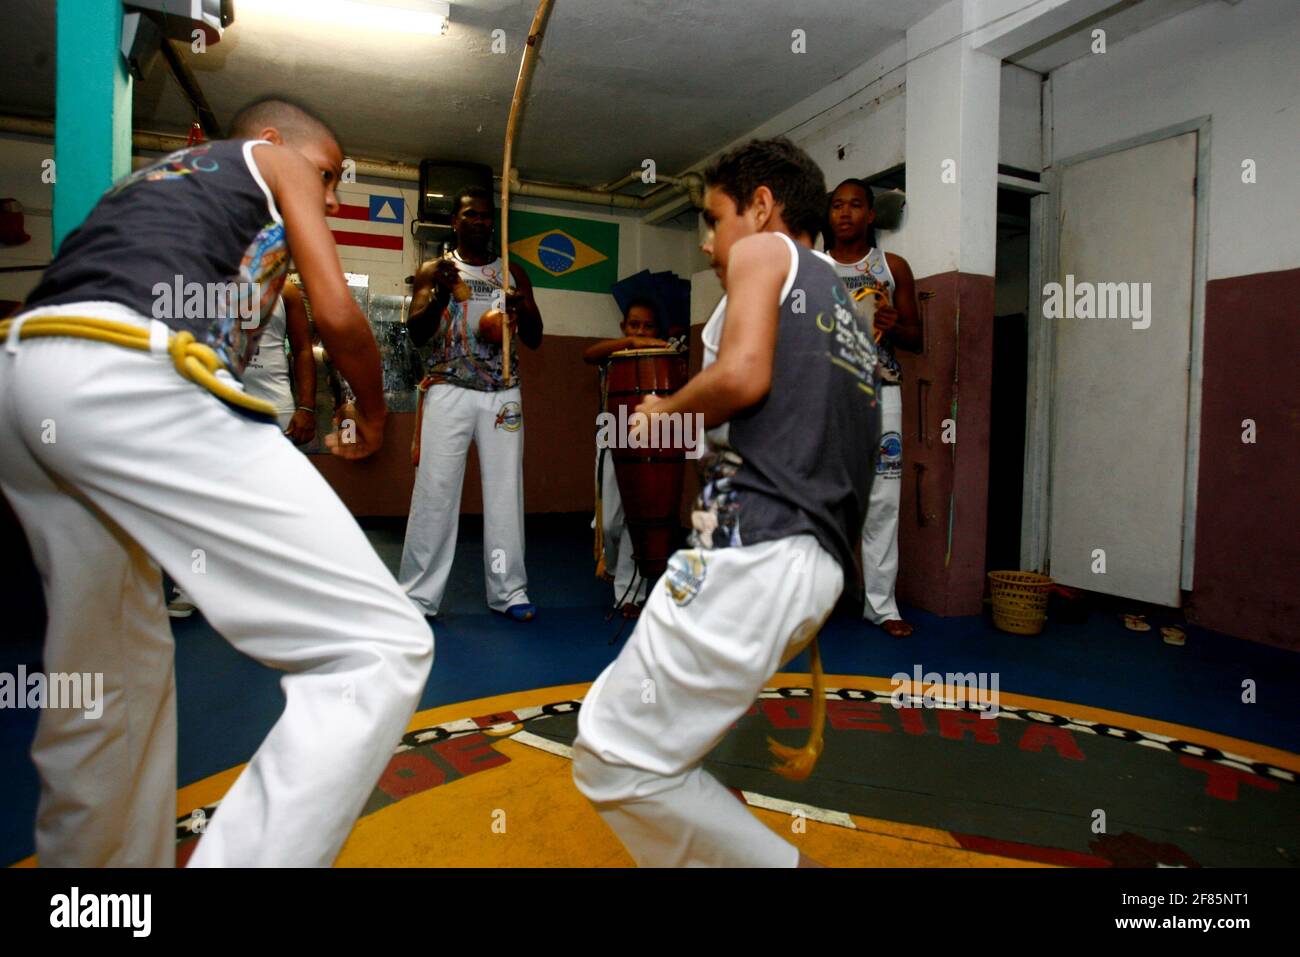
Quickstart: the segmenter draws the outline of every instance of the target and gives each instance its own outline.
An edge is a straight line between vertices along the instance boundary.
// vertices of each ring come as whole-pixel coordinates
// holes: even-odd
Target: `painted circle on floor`
[[[810,779],[793,783],[772,773],[767,737],[798,746],[807,738],[812,704],[807,675],[779,674],[706,760],[706,767],[767,825],[811,856],[833,866],[1293,866],[1300,862],[1300,755],[1195,729],[1075,704],[1001,693],[992,708],[964,685],[922,683],[895,689],[888,679],[828,675],[826,746]],[[553,867],[629,866],[632,860],[570,781],[569,755],[586,683],[517,693],[430,709],[416,715],[382,775],[337,863],[341,866]],[[185,863],[240,767],[184,787],[178,796],[177,862]]]

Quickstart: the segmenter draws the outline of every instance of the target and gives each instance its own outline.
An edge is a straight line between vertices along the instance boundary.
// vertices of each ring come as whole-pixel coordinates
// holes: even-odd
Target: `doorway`
[[[1021,565],[1021,539],[1028,362],[1028,313],[1030,306],[1030,242],[1031,194],[1000,187],[998,201],[992,377],[990,403],[989,468],[985,561],[985,571],[1019,569]]]

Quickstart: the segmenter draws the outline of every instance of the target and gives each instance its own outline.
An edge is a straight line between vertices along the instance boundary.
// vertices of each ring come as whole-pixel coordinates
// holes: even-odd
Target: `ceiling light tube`
[[[417,8],[358,2],[354,0],[239,0],[237,7],[239,13],[249,12],[291,18],[309,22],[398,33],[417,33],[431,35],[441,35],[446,33],[451,4],[437,0],[427,0]]]

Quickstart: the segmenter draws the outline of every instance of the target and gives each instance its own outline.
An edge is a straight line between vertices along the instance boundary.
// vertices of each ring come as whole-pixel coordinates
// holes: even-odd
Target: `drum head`
[[[657,347],[653,348],[631,349],[621,350],[611,353],[608,358],[634,358],[664,356],[685,356],[685,352],[672,348]]]

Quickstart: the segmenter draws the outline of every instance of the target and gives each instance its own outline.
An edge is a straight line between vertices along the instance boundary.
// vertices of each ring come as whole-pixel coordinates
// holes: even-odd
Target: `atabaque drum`
[[[612,454],[625,517],[638,569],[652,583],[663,573],[677,541],[680,527],[679,516],[686,448],[681,441],[663,441],[681,436],[681,432],[668,429],[646,430],[637,441],[621,426],[631,422],[636,408],[648,395],[671,395],[687,381],[687,354],[673,348],[621,350],[610,355],[607,374],[605,410],[613,415],[617,439],[607,454]]]

